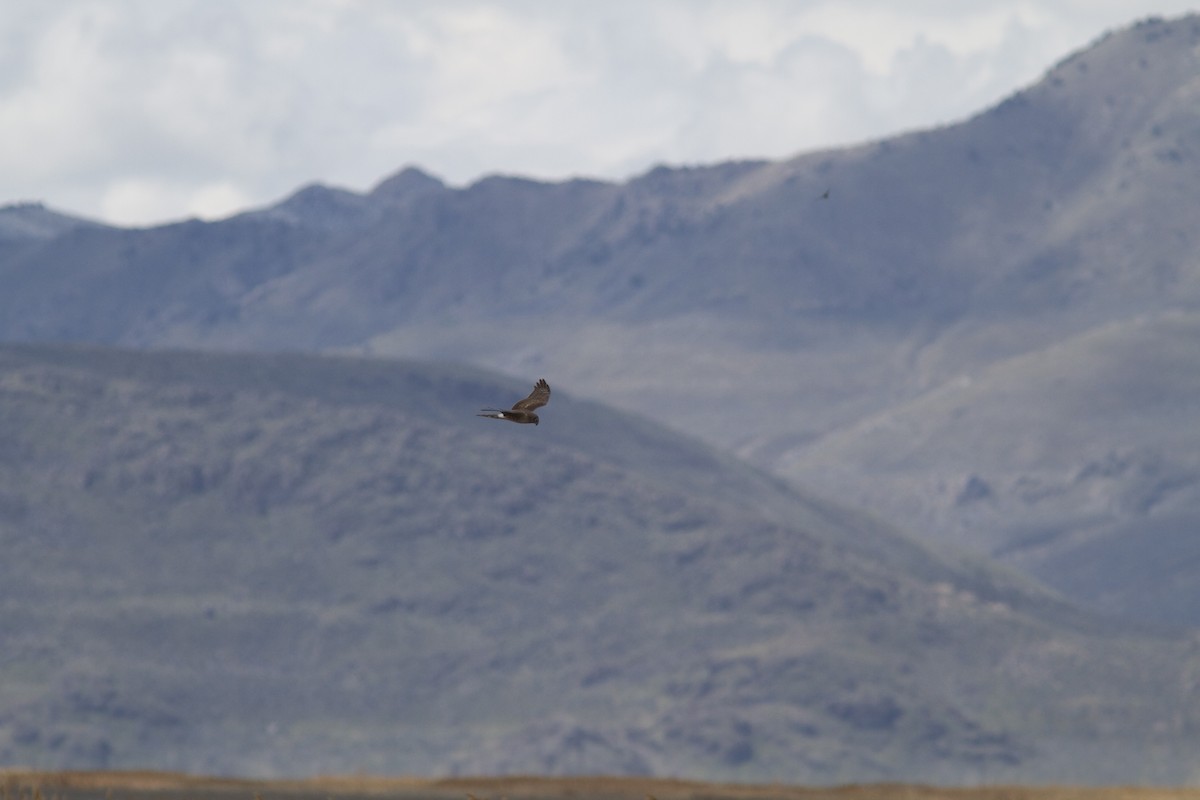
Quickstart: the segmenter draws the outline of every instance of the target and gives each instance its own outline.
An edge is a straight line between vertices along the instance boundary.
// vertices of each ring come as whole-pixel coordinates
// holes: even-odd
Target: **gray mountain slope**
[[[560,384],[537,429],[474,418],[478,406],[523,396],[529,386],[467,368],[295,355],[233,355],[5,345],[0,360],[0,761],[48,768],[139,767],[246,774],[505,772],[675,774],[745,780],[832,781],[876,779],[1182,782],[1194,778],[1200,719],[1200,641],[1179,634],[1141,632],[1083,614],[1009,572],[916,545],[874,518],[796,493],[781,482],[651,423],[578,399]]]
[[[865,422],[1021,355],[1070,358],[1065,342],[1145,316],[1200,309],[1200,249],[1194,222],[1200,212],[1194,168],[1200,138],[1195,98],[1200,17],[1150,20],[1112,34],[1056,65],[1036,84],[961,124],[786,160],[656,169],[622,184],[580,180],[549,184],[498,175],[457,190],[410,167],[363,194],[311,185],[275,206],[213,223],[190,222],[137,231],[85,226],[0,245],[0,340],[77,340],[143,346],[334,350],[471,362],[515,374],[545,374],[627,411],[645,413],[782,474],[805,459],[807,446],[858,430]],[[1108,526],[1110,537],[1086,535],[1090,556],[1059,549],[1038,573],[1082,599],[1101,601],[1157,621],[1178,621],[1180,603],[1114,600],[1145,595],[1119,571],[1071,564],[1118,564],[1130,550],[1123,512],[1113,509],[1087,521],[1089,531]],[[921,536],[937,493],[875,508]],[[845,500],[895,493],[830,464],[846,480],[828,488]],[[1101,451],[1122,454],[1140,446],[1118,429],[1095,426]],[[1035,507],[1018,505],[1004,526],[1037,532],[1045,526]],[[1114,491],[1137,494],[1141,467],[1113,472]],[[1190,481],[1187,463],[1162,462],[1162,484]],[[1081,497],[1061,520],[1081,520],[1097,507]],[[1185,515],[1162,530],[1186,530],[1192,519]],[[14,209],[0,209],[0,231],[14,218]],[[1173,415],[1177,424],[1200,429],[1200,420]],[[1129,574],[1154,575],[1153,558]],[[994,429],[984,440],[1002,441],[1008,431]],[[1014,410],[1039,420],[1038,406]],[[1168,536],[1183,551],[1187,536]],[[991,462],[983,452],[974,472]]]
[[[1085,327],[1099,317],[1198,302],[1200,290],[1192,264],[1194,198],[1184,165],[1198,132],[1191,89],[1199,22],[1190,18],[1131,27],[1060,64],[1040,83],[964,124],[782,162],[751,162],[654,171],[621,185],[579,180],[556,185],[496,176],[455,191],[410,168],[366,195],[310,186],[273,208],[209,224],[190,222],[142,231],[73,230],[4,265],[3,276],[31,295],[61,302],[30,312],[15,298],[5,303],[5,338],[39,323],[38,336],[76,337],[133,344],[187,341],[320,348],[353,344],[415,327],[535,324],[539,333],[615,323],[672,342],[669,325],[700,319],[717,341],[736,325],[740,351],[777,347],[802,360],[810,339],[851,327],[872,340],[937,336],[1013,319]],[[80,296],[117,314],[80,315]],[[954,365],[924,365],[929,381]],[[56,272],[38,268],[48,261],[68,266]]]
[[[1013,357],[794,452],[786,473],[813,486],[865,492],[858,500],[895,518],[918,519],[922,530],[1001,556],[1066,591],[1115,613],[1156,616],[1183,624],[1200,625],[1200,589],[1194,579],[1195,520],[1200,519],[1200,404],[1200,314],[1176,312],[1122,322],[1059,342],[1045,350]]]

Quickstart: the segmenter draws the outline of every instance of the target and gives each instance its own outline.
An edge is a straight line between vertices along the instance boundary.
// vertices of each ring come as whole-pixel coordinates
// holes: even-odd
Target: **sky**
[[[962,120],[1037,80],[1050,66],[1109,31],[1152,15],[1174,17],[1200,6],[1199,0],[509,0],[6,0],[0,6],[0,204],[40,201],[57,210],[121,225],[151,225],[191,217],[210,219],[269,204],[314,181],[363,192],[405,166],[417,166],[458,187],[495,172],[555,181],[577,176],[622,180],[658,165],[703,164],[738,158],[780,158]]]

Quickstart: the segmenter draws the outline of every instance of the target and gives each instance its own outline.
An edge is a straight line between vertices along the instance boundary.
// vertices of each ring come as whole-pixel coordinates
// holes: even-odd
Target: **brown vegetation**
[[[431,779],[406,777],[330,776],[298,780],[257,780],[198,776],[160,772],[50,772],[0,770],[0,799],[5,800],[70,800],[93,797],[122,800],[133,797],[148,800],[199,800],[203,798],[238,797],[331,800],[335,798],[366,798],[386,796],[404,800],[536,800],[547,798],[573,798],[577,800],[1200,800],[1200,788],[1148,787],[1011,786],[947,787],[897,783],[815,787],[763,784],[708,783],[664,778],[507,776]]]

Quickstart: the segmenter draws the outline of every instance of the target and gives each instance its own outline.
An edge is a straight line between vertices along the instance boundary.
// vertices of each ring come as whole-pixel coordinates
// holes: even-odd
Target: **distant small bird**
[[[830,195],[830,190],[828,187],[822,194],[819,199],[825,200],[829,199]]]
[[[502,419],[524,424],[539,425],[539,416],[533,411],[547,404],[550,398],[551,390],[545,379],[539,379],[531,393],[524,399],[519,401],[513,405],[511,410],[505,411],[497,409],[485,408],[477,416],[495,419]]]

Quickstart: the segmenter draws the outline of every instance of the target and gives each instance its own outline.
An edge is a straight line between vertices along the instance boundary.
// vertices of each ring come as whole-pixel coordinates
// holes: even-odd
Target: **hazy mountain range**
[[[127,345],[354,351],[470,362],[525,376],[548,375],[558,384],[685,429],[789,477],[874,509],[919,534],[983,547],[1085,601],[1137,617],[1197,624],[1196,595],[1165,597],[1150,565],[1130,568],[1129,558],[1159,550],[1127,543],[1139,535],[1194,554],[1200,539],[1183,534],[1200,509],[1191,444],[1173,433],[1200,428],[1192,395],[1173,371],[1189,371],[1186,315],[1197,310],[1200,123],[1195,104],[1200,18],[1145,22],[1110,36],[1057,65],[1040,82],[962,124],[785,161],[658,169],[623,184],[581,180],[550,184],[499,176],[456,190],[410,167],[364,195],[314,184],[270,208],[211,223],[192,221],[138,231],[78,223],[34,205],[0,211],[0,337],[10,340],[80,340]],[[974,379],[973,408],[1005,407],[1005,423],[935,431],[910,469],[870,433],[900,416],[931,431],[946,420],[916,421],[956,387]],[[1106,375],[1073,370],[1074,407],[1054,397],[1080,350],[1105,343]],[[1039,451],[1008,448],[1015,436],[1043,442],[1050,432],[1075,428],[1079,433],[1047,463]],[[1174,347],[1179,358],[1157,372],[1144,369],[1139,353]],[[1110,424],[1115,415],[1155,429],[1144,437]],[[1177,579],[1185,591],[1200,584],[1194,567]],[[1170,502],[1124,502],[1141,492]],[[1016,385],[1024,405],[1012,408],[1007,392]],[[1144,412],[1144,397],[1157,397],[1154,415]]]
[[[516,772],[657,774],[761,781],[936,780],[1190,781],[1200,763],[1200,637],[1141,631],[1082,613],[1014,573],[953,553],[936,554],[869,516],[800,494],[775,478],[663,428],[557,391],[536,430],[474,417],[480,398],[521,397],[527,386],[459,366],[290,355],[236,355],[0,345],[0,737],[0,762],[46,767],[146,767],[241,774]]]
[[[7,560],[5,633],[24,643],[0,664],[0,755],[95,765],[150,751],[165,765],[255,771],[320,768],[601,770],[829,780],[893,775],[1195,780],[1195,642],[1191,634],[1141,633],[1089,617],[996,567],[922,549],[890,529],[1000,558],[1082,603],[1131,621],[1200,625],[1200,240],[1200,105],[1200,17],[1140,22],[1060,62],[1036,84],[964,123],[783,161],[660,168],[626,182],[537,182],[499,175],[459,189],[409,167],[364,194],[314,184],[270,207],[223,220],[124,230],[68,217],[36,204],[0,208],[0,339],[10,342],[80,341],[121,347],[344,353],[425,359],[425,364],[8,346],[1,446],[9,476],[0,496]],[[520,397],[543,375],[557,392],[537,437],[471,416],[478,407]],[[789,480],[792,488],[686,439],[573,396],[643,414]],[[512,384],[447,362],[469,363],[521,377]],[[224,659],[236,666],[238,694],[221,693]],[[436,709],[416,697],[423,685],[440,687]],[[259,728],[237,728],[243,702]],[[57,645],[78,640],[78,659]]]

